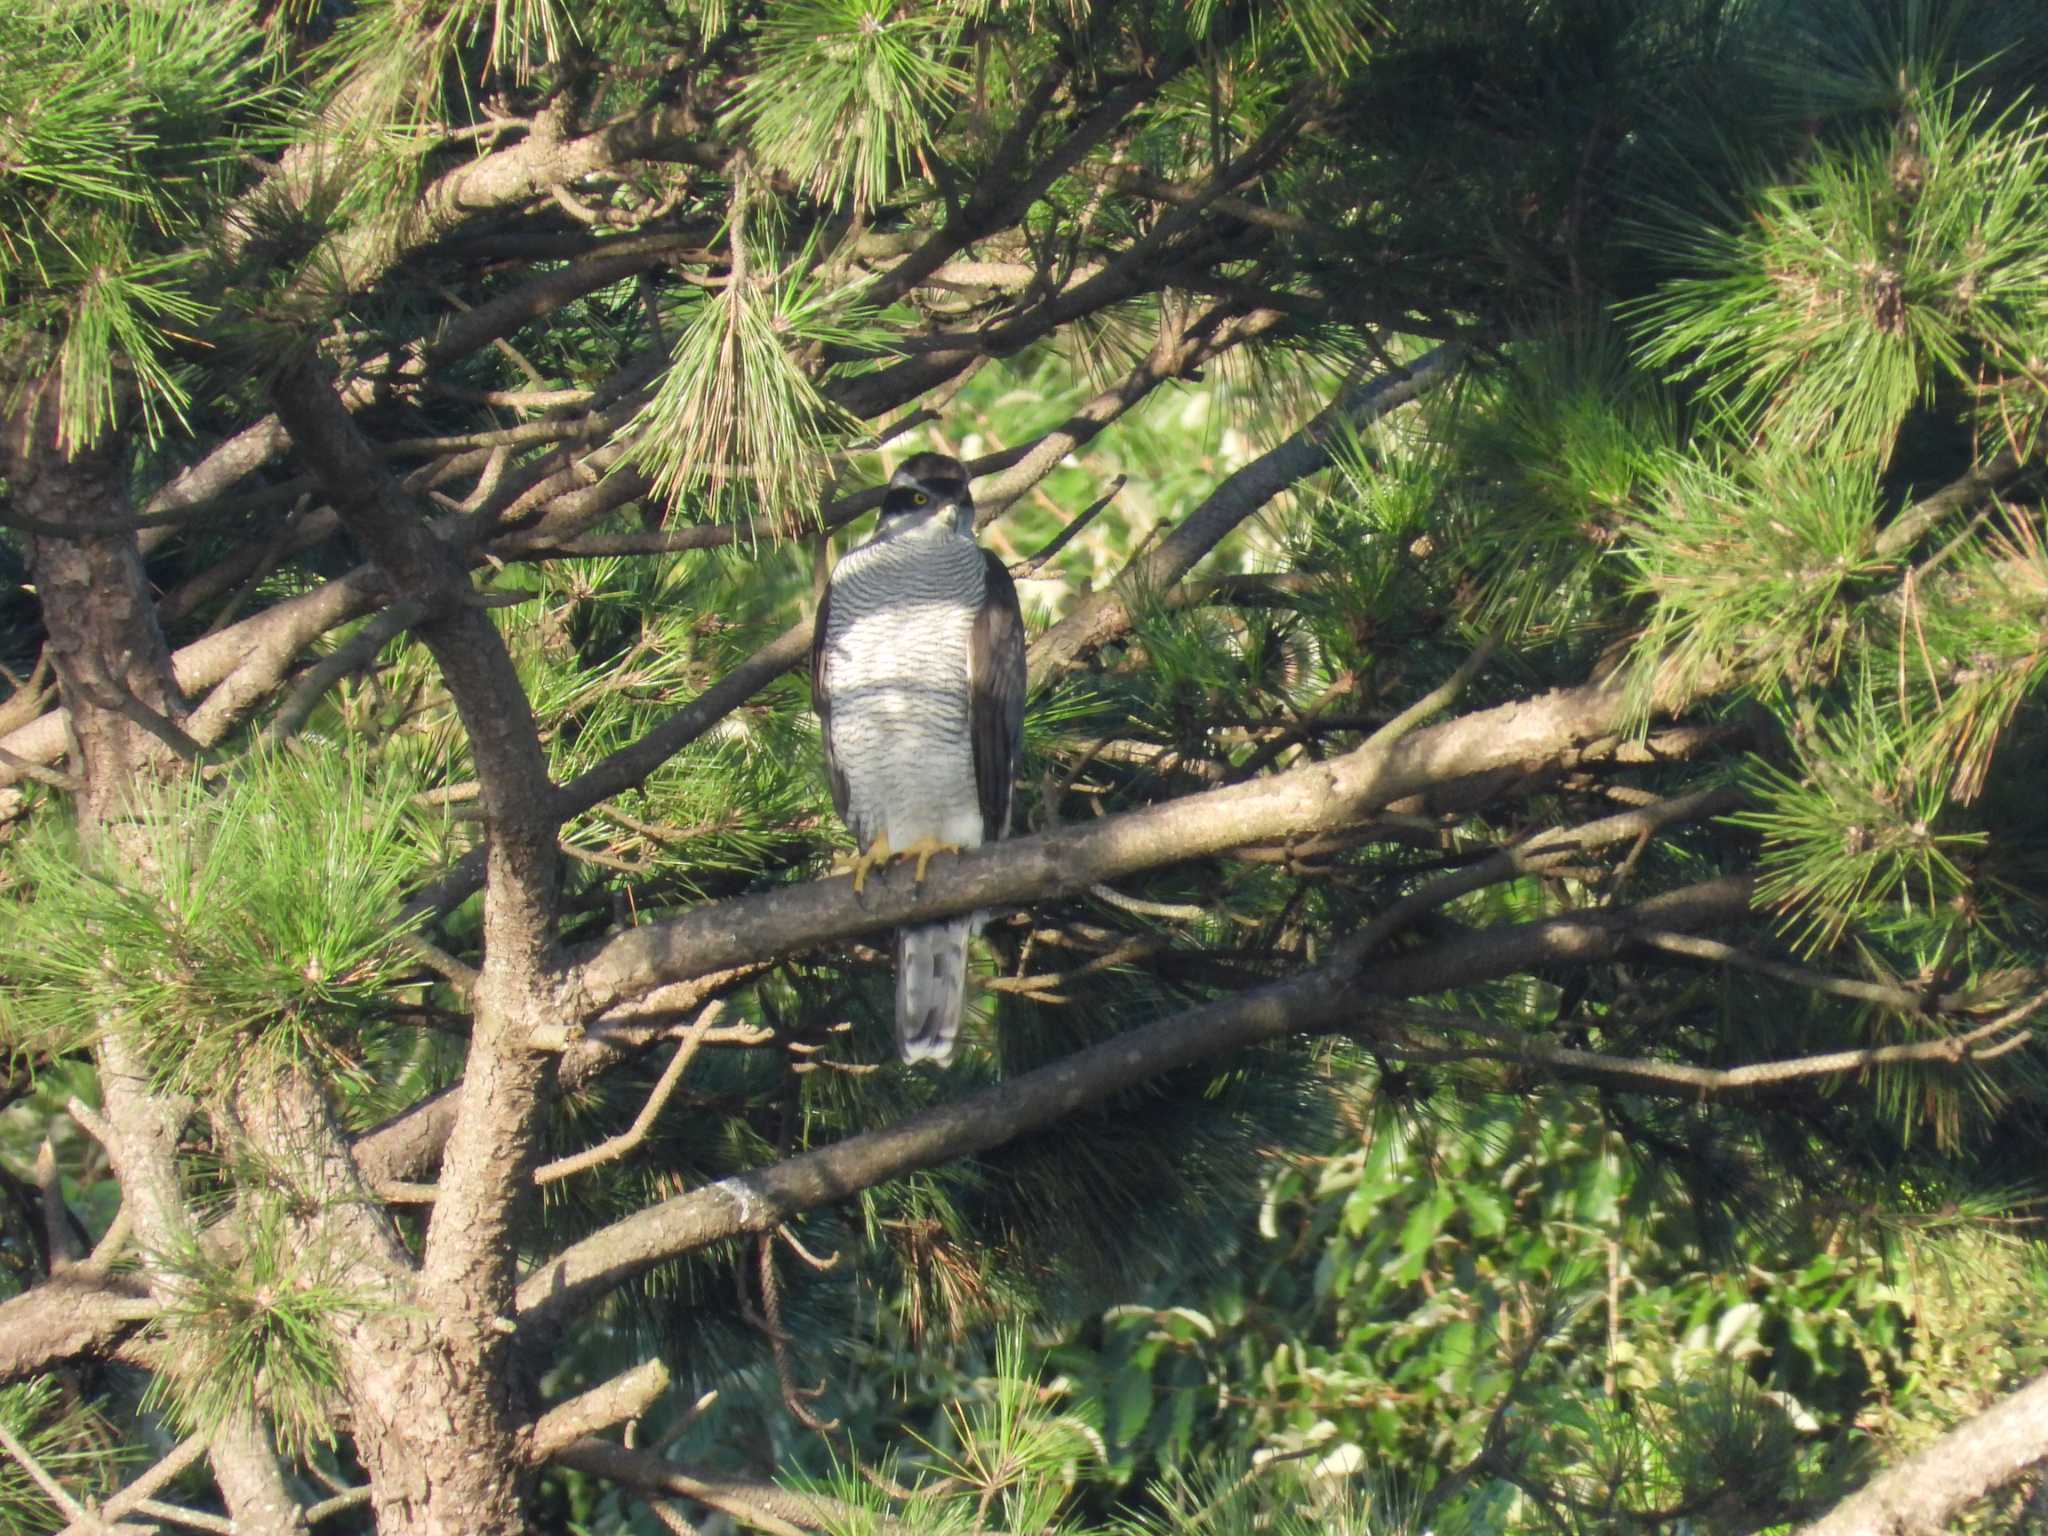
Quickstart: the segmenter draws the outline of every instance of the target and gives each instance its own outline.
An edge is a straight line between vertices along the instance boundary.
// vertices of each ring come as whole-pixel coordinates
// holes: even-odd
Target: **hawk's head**
[[[884,493],[876,538],[889,537],[924,525],[935,517],[948,520],[954,531],[972,536],[974,512],[966,468],[956,459],[944,454],[921,453],[907,460],[895,470]]]

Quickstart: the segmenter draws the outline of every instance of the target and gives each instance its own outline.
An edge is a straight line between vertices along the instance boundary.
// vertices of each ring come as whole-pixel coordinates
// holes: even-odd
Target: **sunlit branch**
[[[662,1360],[651,1359],[547,1411],[532,1427],[529,1456],[535,1463],[549,1461],[576,1441],[617,1424],[640,1418],[667,1390],[672,1377]]]
[[[987,1150],[1135,1084],[1200,1061],[1285,1035],[1346,1027],[1370,997],[1420,995],[1472,984],[1548,963],[1587,963],[1619,953],[1635,925],[1676,928],[1725,924],[1747,916],[1748,882],[1722,879],[1680,889],[1627,908],[1514,926],[1409,954],[1363,971],[1348,963],[1330,965],[1145,1025],[953,1103],[936,1106],[893,1124],[717,1182],[635,1213],[564,1249],[523,1281],[517,1294],[522,1321],[558,1321],[649,1266],[733,1236],[770,1230],[794,1215],[920,1168]]]

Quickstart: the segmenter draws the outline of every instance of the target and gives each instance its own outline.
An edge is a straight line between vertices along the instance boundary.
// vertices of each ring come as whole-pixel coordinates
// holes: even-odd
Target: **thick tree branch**
[[[500,635],[471,597],[466,564],[399,489],[308,356],[288,362],[271,383],[271,397],[299,452],[320,476],[344,522],[404,596],[427,608],[417,631],[433,655],[463,721],[480,782],[487,837],[483,965],[471,998],[475,1014],[461,1100],[449,1136],[419,1279],[419,1299],[432,1318],[439,1347],[427,1414],[446,1419],[472,1465],[465,1476],[429,1478],[421,1495],[380,1487],[379,1498],[404,1498],[443,1524],[458,1506],[477,1528],[513,1529],[521,1519],[520,1476],[512,1449],[518,1435],[504,1383],[505,1339],[497,1323],[511,1304],[514,1214],[529,1189],[543,1103],[545,1063],[531,1048],[533,1033],[554,1013],[552,980],[557,864],[552,792],[528,700]]]
[[[639,1418],[667,1391],[671,1378],[666,1365],[654,1358],[551,1409],[534,1424],[529,1443],[529,1457],[537,1463],[551,1460],[576,1441],[623,1422]]]
[[[406,254],[452,232],[480,213],[519,205],[589,175],[646,159],[681,159],[715,168],[724,163],[725,150],[710,140],[709,124],[692,101],[659,106],[612,122],[588,134],[564,138],[552,119],[543,119],[519,142],[461,162],[428,184],[416,202],[392,221],[371,221],[340,232],[301,268],[293,290],[302,298],[361,291]]]
[[[0,1385],[35,1377],[66,1358],[113,1358],[138,1327],[160,1310],[144,1285],[132,1277],[103,1275],[75,1268],[0,1303]]]
[[[858,899],[845,876],[738,898],[615,936],[584,951],[570,971],[568,994],[578,1015],[594,1014],[654,985],[948,913],[1068,895],[1133,872],[1365,821],[1392,801],[1491,770],[1534,768],[1571,751],[1597,750],[1621,715],[1620,693],[1598,685],[1557,692],[1475,713],[1394,741],[1238,785],[1197,793],[1171,802],[980,849],[933,864],[921,886],[900,868],[871,877]]]
[[[366,567],[289,599],[181,648],[171,656],[172,671],[180,690],[189,695],[218,684],[254,659],[282,658],[284,665],[318,635],[373,610],[385,590],[381,579]],[[49,763],[63,757],[68,726],[67,711],[55,710],[0,738],[0,746],[30,762]],[[17,781],[17,773],[0,766],[0,787]]]
[[[1820,1519],[1803,1528],[1798,1536],[1931,1536],[1948,1528],[1948,1521],[1973,1501],[2005,1486],[2048,1457],[2048,1374],[2044,1374],[1973,1419],[1969,1420],[1879,1476]]]
[[[1133,1085],[1201,1060],[1289,1034],[1346,1027],[1359,1017],[1362,997],[1422,995],[1509,975],[1535,965],[1590,962],[1619,952],[1635,926],[1680,929],[1740,921],[1749,911],[1749,883],[1728,878],[1684,888],[1625,909],[1597,911],[1495,930],[1400,957],[1361,972],[1351,963],[1331,965],[1135,1029],[981,1093],[922,1112],[888,1127],[725,1179],[636,1213],[567,1248],[523,1281],[518,1294],[522,1326],[557,1323],[585,1307],[597,1296],[653,1265],[733,1236],[770,1230],[797,1214],[918,1169],[988,1150]]]

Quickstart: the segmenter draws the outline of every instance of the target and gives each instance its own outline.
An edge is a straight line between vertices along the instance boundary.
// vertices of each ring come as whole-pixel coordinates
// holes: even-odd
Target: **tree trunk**
[[[235,1113],[241,1130],[268,1158],[290,1170],[292,1186],[316,1196],[302,1227],[305,1243],[331,1260],[324,1278],[344,1290],[354,1304],[335,1319],[354,1447],[370,1476],[373,1506],[381,1533],[519,1533],[529,1529],[524,1506],[528,1483],[525,1425],[533,1411],[510,1386],[510,1337],[493,1327],[467,1325],[460,1311],[425,1296],[411,1257],[365,1183],[318,1082],[295,1067],[245,1078],[236,1091]]]
[[[180,772],[177,719],[185,712],[132,532],[109,531],[133,517],[115,433],[70,454],[56,438],[56,380],[46,377],[21,385],[0,429],[0,462],[18,511],[40,529],[27,539],[27,562],[42,609],[51,661],[71,723],[78,829],[126,861],[143,857],[133,815],[149,789]],[[143,1065],[120,1037],[108,1033],[95,1048],[102,1096],[117,1141],[108,1147],[144,1256],[165,1251],[192,1224],[180,1192],[176,1141],[192,1106],[154,1090]],[[245,1416],[223,1427],[208,1451],[218,1484],[238,1531],[254,1536],[304,1536],[304,1519],[261,1422]],[[168,1284],[161,1273],[151,1272],[150,1288],[162,1298]]]

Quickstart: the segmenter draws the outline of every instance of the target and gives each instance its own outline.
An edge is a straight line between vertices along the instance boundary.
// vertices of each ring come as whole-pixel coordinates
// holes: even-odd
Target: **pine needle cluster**
[[[684,308],[668,371],[632,427],[632,461],[650,474],[657,492],[675,505],[690,499],[714,514],[742,507],[762,509],[775,529],[792,534],[807,526],[828,470],[828,456],[854,423],[823,394],[814,373],[799,364],[797,353],[806,348],[872,346],[877,334],[858,306],[858,289],[833,289],[808,248],[783,260],[770,243],[751,243],[742,222],[732,227],[733,261],[728,278],[706,297]]]
[[[800,0],[771,9],[759,34],[760,62],[728,112],[729,125],[744,129],[765,167],[784,173],[809,195],[831,205],[849,197],[856,209],[870,209],[891,195],[932,143],[935,119],[968,79],[959,58],[963,14],[952,6],[897,6],[885,0]]]
[[[1653,335],[1642,350],[1647,362],[1698,377],[1710,398],[1741,421],[1755,422],[1786,450],[1889,462],[1909,412],[1943,390],[1975,392],[1988,374],[2025,373],[2041,349],[2048,306],[2048,256],[2039,234],[2048,207],[2043,118],[2016,108],[1997,110],[1954,83],[1912,90],[1887,126],[1815,148],[1794,177],[1762,186],[1754,216],[1735,229],[1706,233],[1680,251],[1704,276],[1673,279],[1637,309]],[[2040,405],[2012,416],[1980,419],[1980,430],[2023,448]]]
[[[152,1259],[170,1278],[170,1300],[151,1325],[166,1367],[152,1376],[142,1403],[145,1410],[166,1412],[181,1433],[212,1437],[232,1422],[269,1422],[284,1453],[298,1459],[335,1442],[342,1383],[335,1329],[372,1304],[331,1278],[334,1265],[328,1256],[306,1248],[293,1232],[277,1202],[260,1198],[247,1202],[238,1229],[247,1236],[242,1252],[226,1258],[196,1238]]]
[[[14,846],[14,894],[0,944],[0,971],[8,977],[7,1025],[16,1051],[61,1052],[111,1026],[131,1036],[167,1085],[203,1096],[227,1090],[255,1060],[295,1061],[346,1077],[355,1069],[357,1041],[390,1007],[392,988],[417,966],[402,948],[401,896],[416,866],[408,791],[337,754],[257,752],[242,759],[233,777],[218,788],[192,780],[139,810],[119,855],[49,823]]]
[[[52,1375],[0,1389],[0,1424],[46,1473],[61,1477],[68,1488],[101,1489],[113,1483],[126,1457],[92,1410]],[[63,1525],[66,1516],[46,1490],[12,1454],[0,1453],[0,1536],[40,1536]]]
[[[35,0],[0,13],[0,50],[10,61],[0,80],[0,300],[0,345],[15,356],[10,373],[37,351],[52,352],[62,386],[55,406],[63,443],[90,444],[134,402],[151,436],[183,421],[190,399],[178,352],[215,302],[195,276],[200,256],[190,243],[237,155],[274,134],[265,124],[264,59],[250,47],[249,5],[223,4],[198,13],[173,0],[104,7]]]

